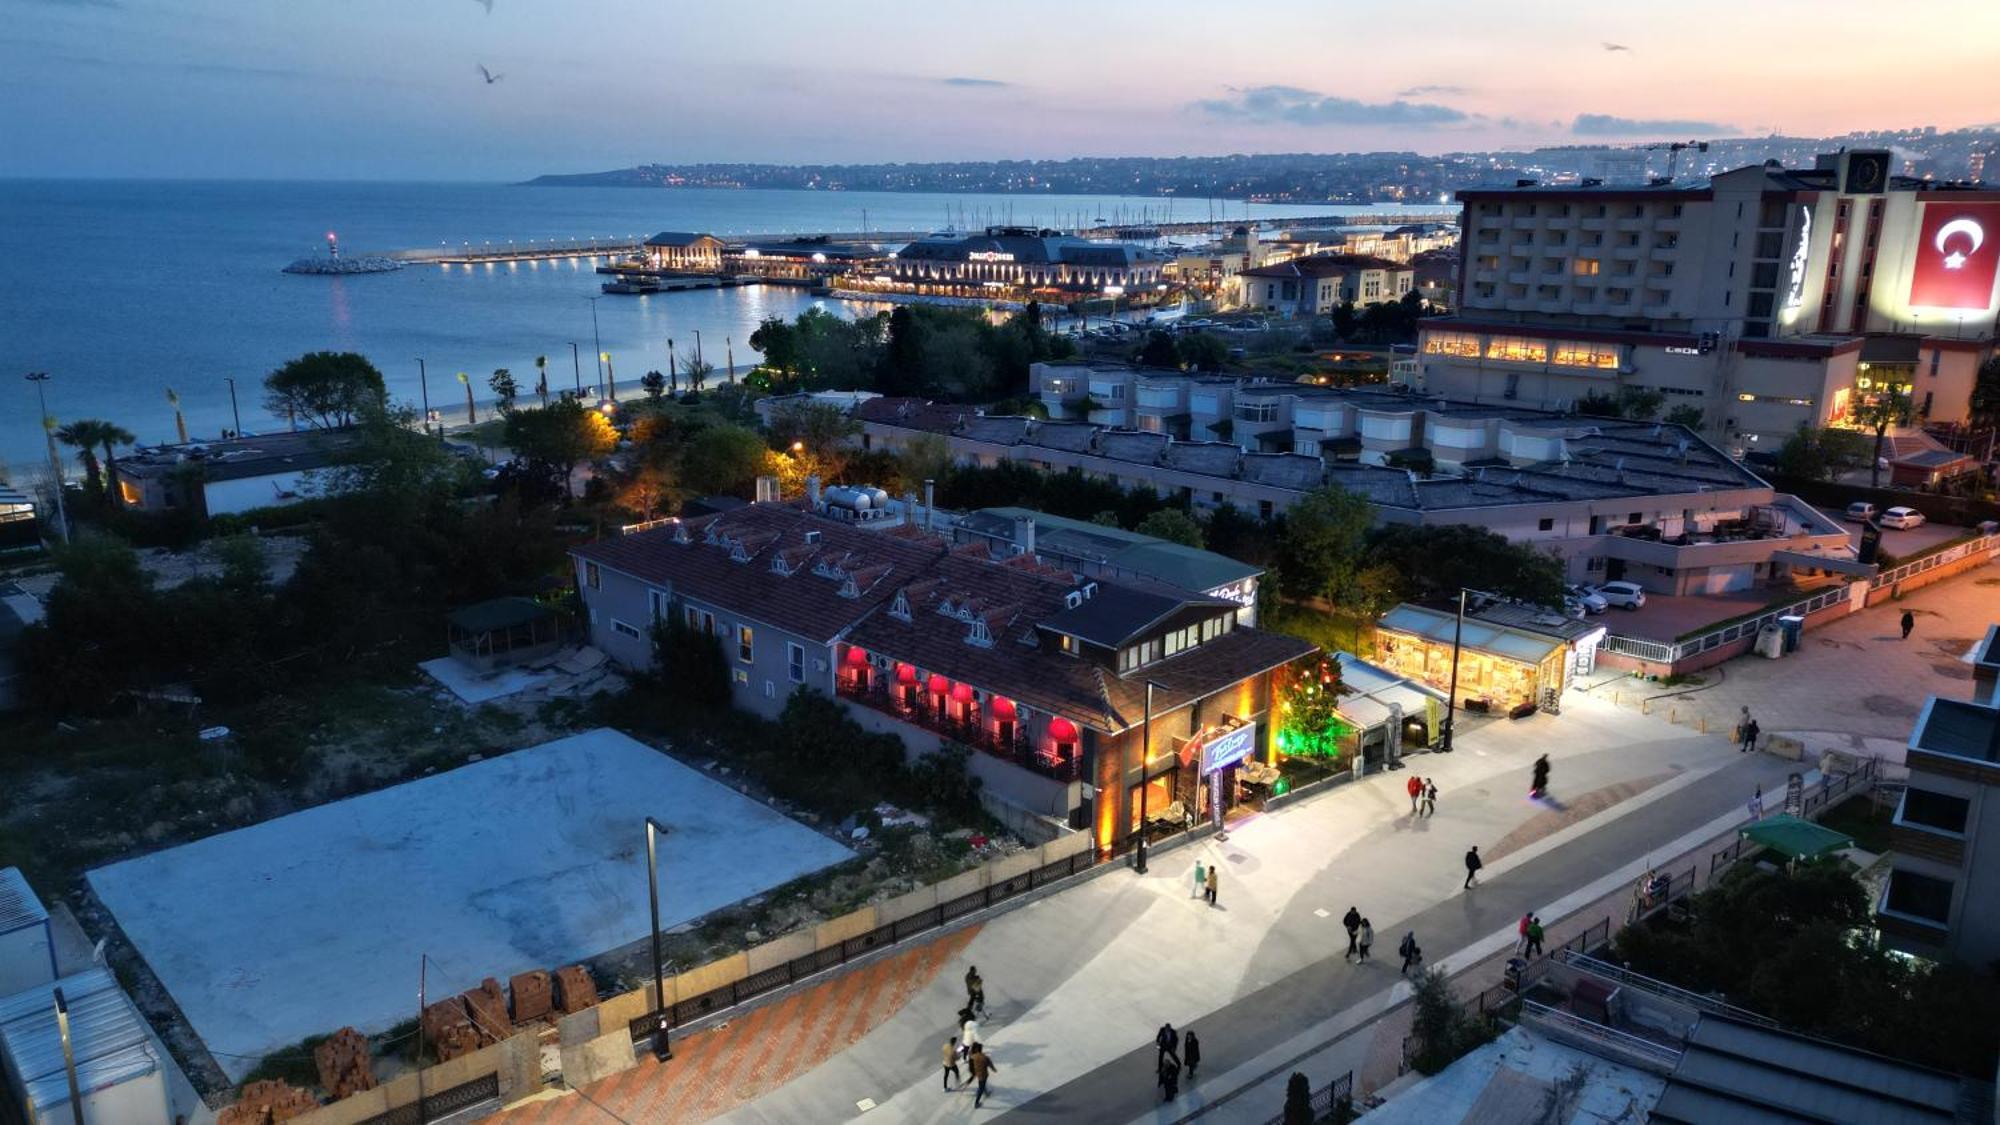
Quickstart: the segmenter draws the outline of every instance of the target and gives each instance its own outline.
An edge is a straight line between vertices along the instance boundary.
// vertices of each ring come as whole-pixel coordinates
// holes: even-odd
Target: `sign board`
[[[1257,723],[1248,723],[1208,739],[1202,746],[1202,758],[1201,773],[1207,775],[1243,760],[1254,751],[1256,745]]]
[[[1015,260],[1015,255],[1007,252],[989,251],[974,251],[967,254],[968,260],[983,262],[1011,262]]]

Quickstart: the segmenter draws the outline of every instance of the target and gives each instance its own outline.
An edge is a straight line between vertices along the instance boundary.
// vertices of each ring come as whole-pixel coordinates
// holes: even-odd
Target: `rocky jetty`
[[[397,259],[381,256],[341,257],[314,256],[297,260],[284,267],[282,272],[297,274],[322,275],[344,275],[388,272],[401,269],[406,263]]]

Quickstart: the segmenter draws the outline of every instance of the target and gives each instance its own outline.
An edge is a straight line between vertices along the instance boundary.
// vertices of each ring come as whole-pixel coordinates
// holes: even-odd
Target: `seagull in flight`
[[[1626,45],[1606,41],[1602,43],[1603,49],[1608,52],[1630,52],[1634,49]]]
[[[502,79],[505,75],[492,73],[484,64],[477,64],[477,68],[486,83],[490,85],[496,83]]]
[[[488,16],[492,15],[494,0],[474,0],[483,6]]]

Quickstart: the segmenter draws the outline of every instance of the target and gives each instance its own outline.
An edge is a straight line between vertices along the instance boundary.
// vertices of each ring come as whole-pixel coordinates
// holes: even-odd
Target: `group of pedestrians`
[[[1540,918],[1531,911],[1523,914],[1518,926],[1517,953],[1527,957],[1541,956],[1545,933]]]
[[[966,1076],[960,1072],[962,1063],[975,1087],[975,1107],[979,1106],[988,1092],[989,1077],[998,1070],[978,1036],[978,1018],[986,1014],[986,1006],[983,981],[975,966],[970,966],[965,976],[967,1003],[959,1012],[959,1029],[957,1034],[946,1037],[943,1044],[943,1088],[947,1091],[966,1083]]]
[[[1413,774],[1408,781],[1406,786],[1411,802],[1411,816],[1416,817],[1428,817],[1434,814],[1438,791],[1434,778],[1423,778]]]
[[[1369,959],[1370,949],[1374,940],[1374,932],[1371,921],[1359,913],[1356,907],[1351,906],[1342,918],[1349,938],[1346,958],[1354,963],[1364,963]]]
[[[1163,1101],[1171,1101],[1178,1097],[1180,1083],[1183,1073],[1190,1084],[1195,1080],[1201,1057],[1201,1043],[1193,1030],[1177,1031],[1170,1022],[1162,1025],[1155,1036],[1157,1085],[1161,1088]]]
[[[1219,886],[1219,866],[1211,863],[1207,864],[1198,859],[1194,865],[1192,895],[1203,898],[1210,907],[1216,905]]]

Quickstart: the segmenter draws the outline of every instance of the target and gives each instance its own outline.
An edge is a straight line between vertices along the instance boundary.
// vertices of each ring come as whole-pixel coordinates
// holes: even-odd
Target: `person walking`
[[[1906,641],[1912,633],[1915,622],[1913,612],[1906,610],[1902,613],[1900,621],[1901,638]]]
[[[1415,939],[1413,931],[1408,931],[1399,945],[1398,951],[1403,961],[1398,975],[1406,975],[1413,966],[1421,960],[1421,951]]]
[[[1358,946],[1359,954],[1357,963],[1365,963],[1369,958],[1369,954],[1374,938],[1374,933],[1371,921],[1364,917],[1362,920],[1359,932]]]
[[[1477,845],[1473,845],[1464,856],[1464,865],[1466,869],[1466,876],[1462,889],[1470,889],[1476,885],[1477,873],[1483,868],[1483,863],[1478,853]]]
[[[1193,873],[1193,887],[1191,893],[1191,897],[1199,896],[1203,893],[1206,881],[1206,869],[1204,863],[1198,859],[1195,863]]]
[[[1211,864],[1207,872],[1205,888],[1205,898],[1208,905],[1212,906],[1216,905],[1219,885],[1219,867]]]
[[[1171,1058],[1161,1062],[1157,1075],[1157,1085],[1162,1089],[1162,1101],[1171,1101],[1178,1097],[1181,1066]]]
[[[1413,817],[1417,815],[1419,810],[1419,801],[1424,791],[1424,782],[1422,778],[1413,774],[1407,782],[1407,789],[1411,802],[1411,813]]]
[[[1528,935],[1530,926],[1533,920],[1532,912],[1524,912],[1518,923],[1517,932],[1517,952],[1525,951],[1528,943]]]
[[[1744,729],[1745,741],[1744,750],[1754,752],[1760,732],[1760,727],[1754,718],[1747,722]]]
[[[968,997],[967,1010],[982,1016],[987,1013],[983,987],[983,978],[978,974],[976,966],[971,966],[965,977],[965,985]]]
[[[1156,1034],[1156,1069],[1162,1066],[1170,1056],[1178,1059],[1179,1035],[1170,1022],[1163,1024]]]
[[[946,1036],[943,1045],[943,1089],[949,1091],[955,1085],[962,1085],[964,1080],[959,1068],[958,1041],[956,1036]]]
[[[1182,1056],[1184,1061],[1186,1077],[1190,1083],[1194,1083],[1201,1056],[1201,1049],[1199,1040],[1194,1031],[1190,1028],[1183,1036]]]
[[[1358,946],[1357,942],[1358,932],[1363,918],[1355,907],[1351,906],[1342,919],[1349,939],[1349,944],[1345,957],[1350,960],[1355,956]]]
[[[1422,815],[1427,818],[1434,815],[1438,791],[1434,777],[1425,780],[1425,787],[1422,802]]]
[[[977,1021],[968,1010],[962,1013],[965,1017],[961,1025],[960,1044],[959,1049],[962,1056],[969,1057],[977,1042]]]
[[[1748,805],[1749,817],[1754,821],[1759,821],[1763,818],[1764,809],[1761,791],[1761,784],[1758,784]]]
[[[1531,917],[1526,936],[1527,943],[1526,950],[1527,955],[1531,957],[1538,957],[1542,955],[1545,933],[1543,925],[1538,917]]]
[[[976,1083],[975,1098],[975,1109],[979,1106],[988,1092],[988,1081],[991,1074],[997,1071],[997,1067],[985,1052],[982,1044],[974,1043],[970,1050],[968,1065],[973,1079]]]
[[[1747,729],[1751,719],[1749,708],[1745,705],[1740,708],[1740,715],[1734,729],[1734,740],[1739,746],[1739,752],[1748,752]]]
[[[1537,758],[1533,766],[1532,782],[1530,796],[1537,798],[1543,796],[1547,790],[1550,768],[1547,755],[1543,754]]]

